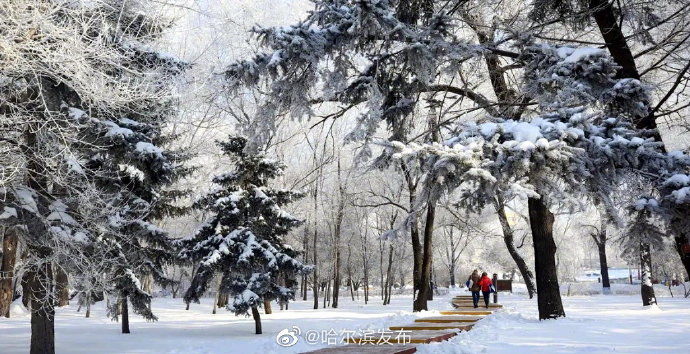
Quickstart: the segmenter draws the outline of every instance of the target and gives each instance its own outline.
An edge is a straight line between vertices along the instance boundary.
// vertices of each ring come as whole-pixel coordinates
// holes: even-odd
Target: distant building
[[[612,283],[616,283],[625,282],[629,281],[630,269],[628,268],[609,268],[609,278]],[[584,270],[580,275],[576,276],[576,281],[583,282],[599,282],[601,278],[600,270]]]

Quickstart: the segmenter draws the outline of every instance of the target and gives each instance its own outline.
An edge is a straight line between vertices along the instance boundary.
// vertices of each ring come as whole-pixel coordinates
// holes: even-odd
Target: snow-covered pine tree
[[[175,113],[175,103],[173,95],[163,94],[133,105],[124,106],[113,116],[101,120],[93,133],[101,146],[107,146],[107,151],[100,151],[89,159],[89,168],[98,171],[95,178],[97,187],[110,197],[110,208],[114,211],[107,219],[109,230],[101,235],[97,241],[109,251],[109,257],[112,261],[107,273],[112,285],[107,290],[119,300],[111,303],[109,313],[115,320],[121,315],[122,333],[129,333],[128,303],[131,302],[134,311],[148,320],[157,320],[150,307],[151,295],[141,288],[141,277],[151,277],[157,285],[166,286],[175,282],[165,275],[164,268],[176,261],[177,252],[167,232],[153,223],[163,217],[179,215],[185,211],[185,207],[177,204],[178,198],[185,196],[189,191],[174,188],[174,184],[193,171],[182,164],[190,157],[187,153],[166,148],[176,136],[164,133],[166,124]],[[120,20],[138,26],[132,35],[141,42],[139,46],[129,46],[123,49],[130,69],[158,78],[148,83],[155,94],[169,92],[176,79],[188,65],[166,54],[154,51],[145,45],[153,42],[168,24],[143,17],[134,5],[123,4],[124,11],[120,14]],[[97,117],[100,113],[92,111],[77,113]]]
[[[525,91],[539,103],[540,115],[526,117],[524,121],[496,118],[484,124],[460,124],[455,137],[442,144],[408,144],[396,143],[392,145],[398,152],[395,157],[405,159],[420,159],[428,172],[425,178],[425,198],[437,199],[446,192],[455,191],[461,195],[461,206],[475,211],[484,207],[496,193],[519,196],[528,199],[534,247],[540,319],[564,316],[556,274],[554,255],[556,250],[552,235],[553,215],[549,209],[564,205],[576,205],[586,196],[607,203],[606,193],[615,187],[620,178],[631,172],[631,168],[660,171],[674,170],[675,166],[659,149],[659,145],[653,138],[633,129],[629,117],[648,110],[646,91],[638,80],[615,79],[616,66],[602,50],[588,48],[553,47],[546,45],[528,45],[522,50],[525,67]]]
[[[1,222],[22,226],[21,241],[26,247],[24,293],[32,308],[31,353],[54,353],[53,266],[73,273],[90,264],[102,270],[112,270],[110,262],[125,259],[132,235],[123,233],[150,230],[150,240],[162,240],[160,231],[148,229],[146,203],[153,201],[145,193],[131,192],[119,177],[131,171],[123,171],[115,163],[146,156],[144,163],[156,164],[155,136],[125,126],[139,124],[159,128],[172,109],[170,85],[174,76],[180,73],[182,63],[152,49],[168,23],[147,15],[149,11],[136,1],[65,2],[36,0],[22,0],[0,3],[2,38],[13,38],[4,44],[0,70],[0,158],[3,162],[0,180]],[[137,151],[135,141],[129,157],[122,151],[114,158],[121,137],[123,141],[129,134],[139,136],[141,151]],[[135,272],[152,268],[157,254],[137,253],[142,262],[128,262]],[[89,246],[111,254],[100,262],[81,262],[87,257],[93,258]],[[149,167],[153,171],[170,168],[161,164]],[[117,219],[114,215],[126,216],[130,219]],[[158,247],[153,242],[145,246]]]
[[[357,113],[357,123],[345,139],[346,142],[363,142],[362,146],[357,152],[356,161],[361,162],[371,157],[374,134],[381,125],[386,125],[391,140],[406,141],[413,138],[411,133],[421,120],[432,128],[429,133],[423,134],[423,140],[436,135],[442,126],[430,122],[435,115],[415,115],[423,108],[424,98],[437,92],[467,97],[488,111],[497,112],[482,95],[452,85],[438,84],[446,73],[455,72],[469,57],[479,57],[484,49],[458,39],[451,27],[455,25],[452,18],[439,9],[444,7],[428,0],[314,0],[314,9],[305,20],[290,26],[259,28],[253,30],[267,51],[229,66],[226,71],[227,87],[232,93],[245,86],[261,89],[263,99],[257,112],[257,124],[252,124],[247,133],[253,142],[260,142],[268,135],[264,131],[275,129],[275,118],[285,114],[298,118],[313,116],[314,108],[325,102],[337,102],[338,109],[330,115],[341,118],[349,113]],[[414,311],[427,310],[425,294],[432,294],[427,285],[431,277],[434,205],[429,204],[426,215],[429,226],[422,235],[418,226],[411,228],[410,236],[413,246],[415,299],[413,306]],[[380,168],[391,168],[389,156],[383,154],[373,164]],[[428,241],[427,248],[423,248],[422,236]],[[399,173],[413,175],[417,172],[404,172],[397,169]]]
[[[122,333],[129,333],[128,302],[132,304],[134,312],[149,320],[156,320],[150,308],[151,295],[141,288],[141,277],[152,277],[156,284],[166,286],[174,282],[165,275],[164,268],[176,261],[177,252],[167,232],[153,224],[157,219],[171,212],[175,213],[181,210],[168,195],[166,189],[189,171],[181,165],[181,155],[163,148],[158,144],[163,138],[162,128],[167,118],[173,113],[168,102],[153,102],[144,115],[133,112],[122,112],[123,116],[115,122],[108,121],[102,137],[110,148],[91,161],[100,172],[98,179],[99,186],[112,196],[113,214],[108,218],[109,232],[103,234],[100,240],[110,251],[110,258],[115,260],[108,272],[112,285],[109,290],[119,301],[111,303],[109,312],[115,320],[121,313]],[[169,65],[182,66],[179,62],[167,61]]]
[[[198,300],[204,294],[216,274],[221,278],[220,289],[233,297],[227,307],[237,315],[251,313],[254,318],[256,334],[261,334],[261,324],[258,310],[265,300],[278,300],[284,302],[294,299],[297,276],[311,269],[297,260],[297,252],[285,243],[284,236],[303,222],[283,210],[284,206],[302,197],[302,193],[269,187],[270,181],[281,175],[285,167],[281,162],[267,158],[263,152],[250,153],[246,151],[247,139],[232,135],[227,142],[218,142],[224,153],[234,159],[235,165],[234,171],[217,176],[213,180],[217,188],[195,203],[195,207],[209,211],[212,215],[195,234],[180,242],[183,248],[179,255],[184,259],[198,263],[198,269],[184,298],[187,303]]]
[[[655,107],[642,115],[632,117],[636,127],[641,130],[652,130],[657,141],[662,144],[661,136],[656,128],[658,119],[678,110],[679,101],[670,98],[682,91],[679,86],[690,67],[690,63],[673,54],[687,51],[687,47],[681,45],[670,48],[653,47],[645,51],[647,55],[656,55],[661,58],[657,64],[642,71],[645,65],[643,57],[633,54],[635,46],[640,45],[644,47],[647,43],[667,36],[678,28],[686,29],[688,25],[684,17],[676,17],[676,13],[685,13],[685,2],[661,1],[652,6],[642,0],[615,2],[604,0],[581,1],[577,0],[539,0],[533,2],[530,17],[541,22],[565,23],[577,30],[591,30],[586,24],[593,19],[610,55],[620,67],[616,77],[639,80],[643,74],[654,87],[654,91],[662,93],[669,88],[667,83],[675,82],[667,94],[660,95]],[[674,234],[675,247],[685,268],[686,274],[690,278],[690,253],[683,252],[683,248],[690,242],[687,223],[689,210],[670,208],[668,203],[663,203],[665,211],[671,212],[669,231]],[[675,173],[671,173],[663,178],[671,178]],[[687,169],[679,174],[689,174]],[[662,202],[669,200],[663,197]],[[629,31],[635,35],[627,35]]]

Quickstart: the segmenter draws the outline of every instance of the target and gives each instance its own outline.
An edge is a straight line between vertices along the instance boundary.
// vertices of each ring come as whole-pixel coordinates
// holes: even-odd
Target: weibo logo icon
[[[277,344],[283,347],[290,347],[296,344],[299,338],[297,336],[301,334],[300,328],[296,326],[292,326],[292,329],[286,328],[282,330],[277,334],[276,339]]]

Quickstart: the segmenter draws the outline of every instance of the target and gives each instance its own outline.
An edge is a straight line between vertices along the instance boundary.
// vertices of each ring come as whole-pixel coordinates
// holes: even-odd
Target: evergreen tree
[[[286,302],[293,299],[297,275],[308,272],[309,268],[296,259],[297,254],[284,240],[284,236],[303,222],[283,210],[284,206],[302,197],[302,193],[286,190],[270,188],[269,182],[282,174],[285,167],[282,163],[266,158],[263,152],[251,154],[246,152],[247,140],[242,137],[230,137],[228,141],[219,143],[224,153],[235,159],[235,171],[217,176],[212,180],[219,187],[195,203],[195,207],[210,211],[214,214],[195,234],[181,242],[182,250],[180,254],[183,259],[198,262],[199,267],[184,298],[187,303],[193,301],[198,302],[200,297],[207,289],[215,274],[221,277],[220,290],[233,297],[227,307],[237,315],[252,313],[256,323],[256,333],[261,334],[261,325],[258,310],[265,300]]]
[[[653,137],[633,128],[629,118],[644,113],[649,107],[645,87],[637,80],[615,78],[616,66],[604,51],[591,48],[552,47],[547,45],[528,45],[523,51],[526,71],[525,91],[539,102],[540,114],[523,121],[491,117],[492,121],[480,124],[463,122],[458,126],[456,136],[443,144],[392,144],[400,159],[421,159],[427,171],[425,196],[435,200],[445,193],[455,191],[461,195],[460,206],[476,211],[488,204],[496,193],[518,196],[528,199],[535,254],[535,261],[540,319],[564,316],[556,274],[554,254],[556,250],[552,235],[554,218],[550,210],[563,205],[575,206],[582,202],[582,196],[605,203],[610,210],[614,207],[606,196],[623,177],[638,170],[664,174],[684,167],[680,161],[688,158],[680,154],[672,159],[661,152]]]
[[[262,142],[276,126],[274,118],[287,114],[296,118],[313,115],[314,106],[327,101],[341,103],[332,117],[340,117],[357,108],[357,122],[345,138],[345,142],[362,142],[355,159],[359,162],[371,158],[373,154],[372,144],[375,133],[382,124],[386,124],[391,140],[405,141],[418,138],[413,133],[420,119],[427,120],[424,115],[418,115],[428,95],[432,96],[437,92],[468,97],[486,110],[496,111],[482,95],[452,85],[438,84],[441,73],[453,72],[470,58],[481,56],[482,49],[458,39],[450,29],[454,24],[450,16],[435,9],[443,7],[429,0],[314,0],[314,7],[305,20],[290,26],[252,29],[267,51],[229,66],[225,72],[228,83],[225,87],[234,91],[244,86],[259,86],[263,99],[257,110],[257,123],[247,129],[252,142]],[[430,287],[435,205],[428,204],[422,235],[417,219],[409,234],[413,252],[414,311],[427,310],[427,298],[431,296]],[[439,140],[441,127],[430,119],[422,124],[432,128],[422,136],[424,140]],[[383,154],[373,164],[379,168],[398,167],[390,164],[390,156]],[[405,166],[397,171],[412,180],[416,178],[414,169]]]
[[[175,137],[164,132],[165,125],[175,113],[175,101],[170,92],[175,79],[187,68],[187,64],[171,56],[151,50],[147,45],[153,42],[169,24],[143,17],[135,4],[122,4],[119,21],[130,23],[133,34],[140,42],[138,46],[130,45],[121,49],[129,70],[145,73],[158,79],[146,83],[151,91],[146,100],[122,105],[115,111],[102,112],[89,106],[68,107],[70,114],[97,123],[91,126],[92,141],[105,148],[93,151],[87,147],[84,152],[88,169],[94,171],[94,183],[100,194],[108,196],[107,209],[111,211],[104,222],[109,226],[93,240],[99,245],[91,249],[99,254],[106,249],[109,262],[105,271],[109,282],[104,290],[119,299],[111,303],[109,314],[115,319],[122,315],[122,333],[129,333],[128,302],[132,304],[133,310],[148,320],[156,319],[150,308],[151,295],[141,288],[141,277],[151,277],[159,285],[165,286],[174,283],[164,273],[164,267],[175,262],[177,252],[167,232],[155,226],[154,222],[166,216],[180,215],[186,209],[176,204],[178,198],[184,196],[188,191],[171,188],[177,181],[191,173],[192,169],[181,164],[189,158],[187,154],[165,148]]]
[[[113,214],[107,219],[111,229],[99,240],[110,252],[109,257],[114,260],[108,274],[112,283],[108,290],[120,300],[111,304],[109,312],[114,319],[122,314],[122,333],[129,333],[127,301],[131,301],[134,311],[148,320],[156,320],[150,308],[151,295],[141,288],[141,277],[152,277],[155,283],[162,286],[172,285],[174,281],[165,275],[164,268],[176,262],[176,250],[167,232],[153,223],[166,214],[180,212],[184,209],[177,206],[166,189],[189,171],[181,165],[180,155],[160,147],[155,143],[162,139],[161,128],[169,111],[152,106],[146,118],[132,114],[116,123],[111,122],[105,137],[110,137],[109,151],[100,155],[101,159],[93,162],[100,164],[99,169],[103,172],[99,181],[103,189],[112,194]],[[123,132],[115,135],[114,131]]]
[[[22,225],[22,243],[27,245],[24,294],[32,308],[32,353],[54,353],[53,268],[60,267],[85,284],[73,284],[75,288],[86,289],[91,282],[86,274],[116,275],[115,288],[138,289],[138,274],[162,274],[160,266],[167,257],[161,251],[173,255],[166,236],[149,223],[156,211],[157,199],[166,198],[161,186],[173,182],[171,175],[181,172],[174,157],[158,147],[164,123],[175,111],[171,87],[186,65],[176,59],[152,49],[170,23],[151,16],[139,1],[108,0],[95,3],[22,0],[0,4],[3,20],[0,31],[5,38],[16,38],[2,51],[13,55],[2,57],[0,112],[1,158],[3,162],[0,191],[3,214],[2,222]],[[152,319],[144,309],[147,296],[139,296],[136,307]],[[83,273],[85,267],[97,267]]]

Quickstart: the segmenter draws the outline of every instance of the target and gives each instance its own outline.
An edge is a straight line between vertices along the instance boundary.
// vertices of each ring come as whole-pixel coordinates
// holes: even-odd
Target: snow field
[[[153,299],[153,310],[159,317],[159,322],[147,322],[135,314],[130,316],[132,334],[126,335],[120,334],[119,323],[111,321],[106,317],[103,302],[92,307],[92,318],[86,319],[83,311],[78,313],[74,305],[57,309],[56,332],[56,348],[59,353],[297,353],[325,347],[326,343],[308,344],[301,335],[296,345],[286,348],[275,343],[276,336],[281,330],[298,326],[303,334],[307,331],[379,330],[412,322],[418,317],[439,316],[438,310],[450,309],[449,300],[457,291],[429,302],[431,311],[423,313],[411,313],[411,298],[407,295],[393,296],[391,305],[382,307],[380,298],[374,295],[368,305],[364,305],[363,298],[354,303],[348,296],[340,298],[341,308],[312,310],[313,301],[297,301],[290,304],[290,310],[281,312],[276,304],[271,315],[262,315],[263,335],[255,335],[252,317],[238,317],[221,308],[216,315],[211,314],[212,300],[204,297],[201,304],[192,304],[189,311],[184,310],[185,306],[181,299],[157,298]],[[477,323],[473,329],[443,343],[417,346],[420,353],[606,353],[613,352],[658,353],[690,353],[690,299],[659,297],[659,307],[645,309],[640,304],[639,295],[583,296],[563,297],[567,318],[542,322],[538,321],[536,300],[529,300],[523,295],[500,294],[499,300],[506,308]],[[11,319],[0,319],[0,352],[10,354],[27,352],[29,340],[29,314],[20,303],[14,303]]]

